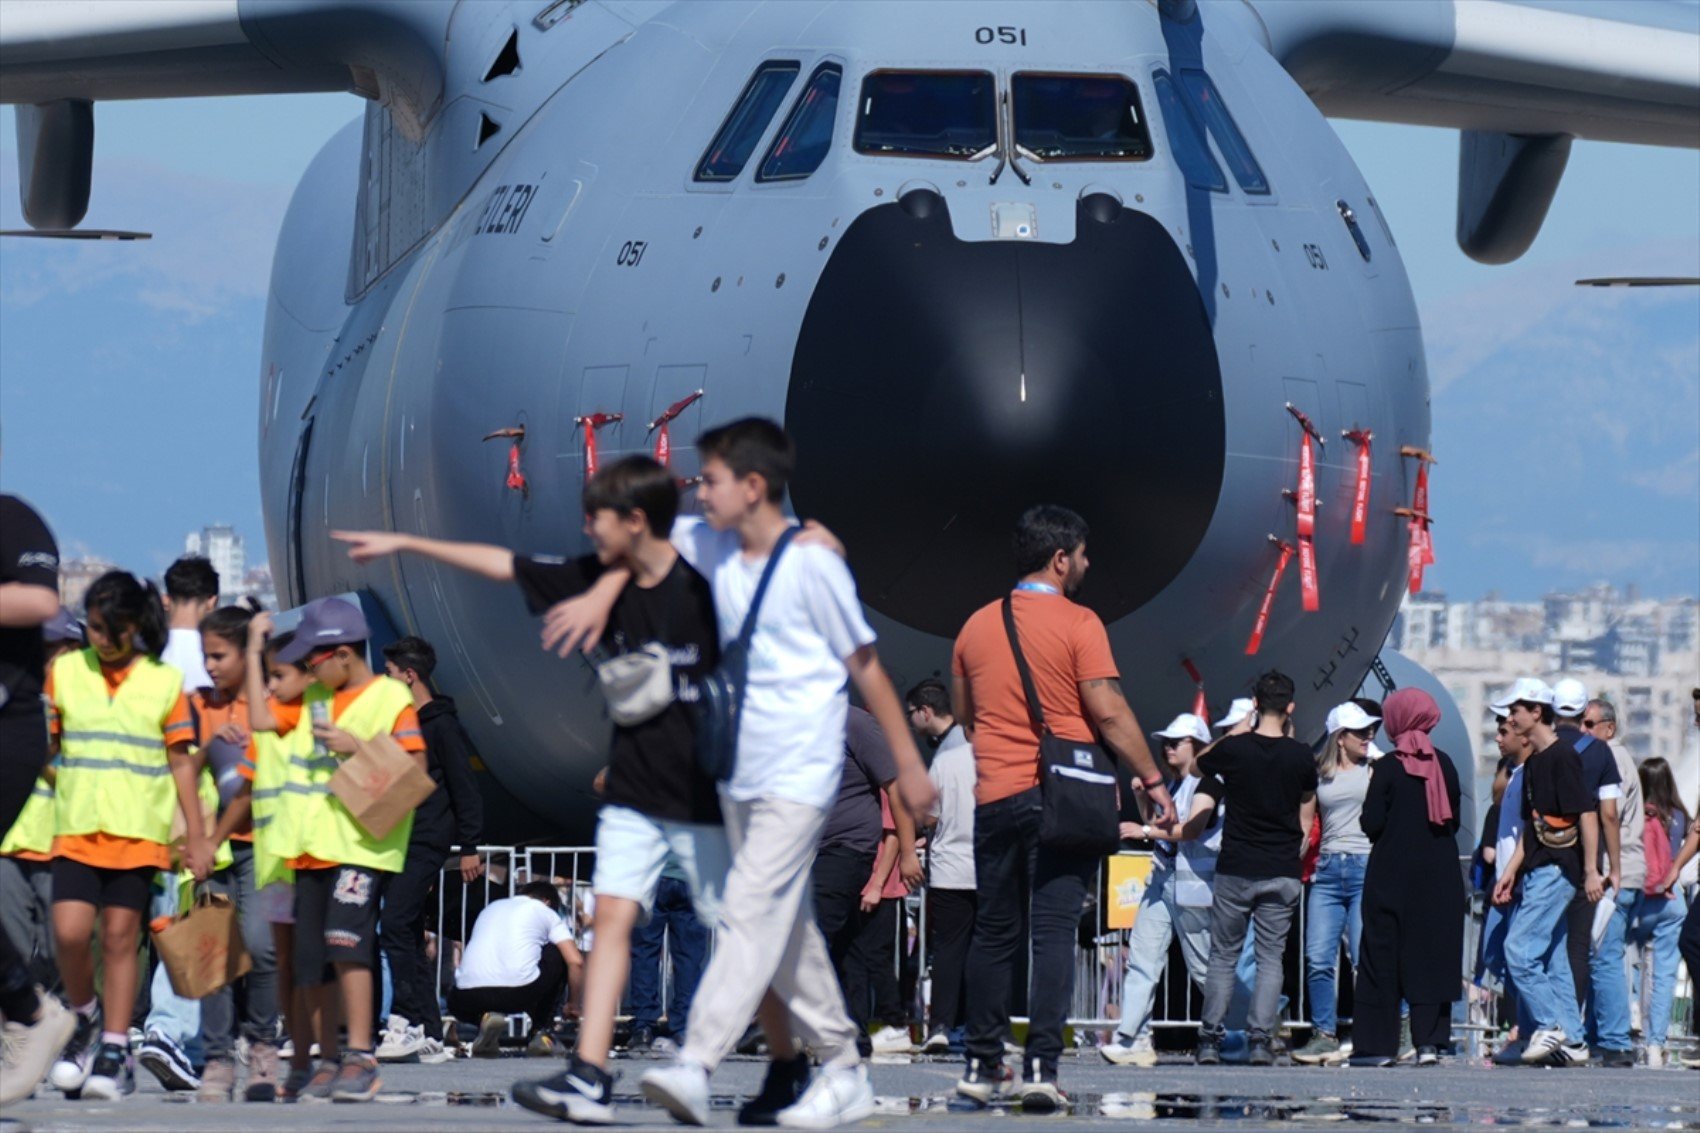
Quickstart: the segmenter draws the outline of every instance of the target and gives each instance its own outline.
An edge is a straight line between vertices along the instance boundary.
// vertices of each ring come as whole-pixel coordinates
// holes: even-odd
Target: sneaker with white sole
[[[1544,1028],[1533,1031],[1520,1057],[1521,1062],[1526,1065],[1542,1064],[1554,1053],[1565,1045],[1567,1037],[1563,1030],[1555,1028]]]
[[[605,1071],[573,1055],[566,1070],[547,1078],[516,1083],[512,1090],[513,1101],[530,1111],[578,1124],[611,1124],[614,1120],[612,1097],[612,1076]]]
[[[1586,1066],[1590,1060],[1590,1052],[1586,1042],[1566,1043],[1550,1053],[1542,1064],[1547,1066],[1558,1067]]]
[[[821,1069],[797,1102],[777,1114],[777,1123],[782,1127],[821,1130],[858,1122],[872,1115],[876,1107],[876,1099],[864,1064]]]
[[[936,1029],[929,1035],[921,1045],[921,1052],[928,1054],[942,1054],[949,1052],[950,1042],[949,1033],[943,1029]]]
[[[701,1126],[707,1124],[709,1109],[708,1075],[706,1069],[696,1063],[680,1060],[673,1063],[647,1071],[640,1080],[640,1091],[646,1100],[663,1108],[681,1123]]]
[[[102,1017],[98,1008],[91,1016],[75,1012],[72,1034],[55,1061],[49,1073],[49,1084],[70,1096],[75,1096],[88,1079],[99,1047],[102,1028]]]
[[[126,1047],[115,1043],[102,1042],[93,1061],[89,1074],[82,1087],[82,1097],[86,1099],[116,1101],[135,1092],[136,1086],[132,1059]]]
[[[1650,1069],[1659,1069],[1665,1067],[1665,1051],[1663,1047],[1658,1045],[1649,1045],[1645,1050],[1645,1066]]]
[[[1051,1113],[1066,1110],[1068,1106],[1068,1099],[1058,1086],[1057,1071],[1055,1067],[1046,1068],[1038,1057],[1029,1060],[1027,1076],[1016,1092],[1016,1098],[1025,1113]]]
[[[6,1021],[3,1028],[3,1062],[0,1066],[0,1106],[7,1106],[31,1096],[64,1050],[76,1028],[76,1014],[63,1005],[57,997],[38,989],[39,1009],[36,1021],[32,1023]]]
[[[914,1054],[915,1048],[908,1028],[889,1025],[884,1025],[872,1033],[871,1038],[872,1051],[876,1054]]]
[[[1143,1033],[1131,1040],[1119,1033],[1109,1042],[1099,1047],[1100,1054],[1109,1063],[1122,1066],[1152,1067],[1158,1064],[1158,1056],[1149,1033]]]
[[[418,1061],[423,1064],[440,1064],[453,1061],[456,1056],[454,1051],[448,1048],[440,1041],[426,1037],[418,1054]]]
[[[425,1041],[422,1025],[412,1025],[403,1017],[392,1014],[388,1018],[386,1028],[380,1037],[374,1056],[382,1063],[418,1063]]]
[[[1006,1064],[1000,1060],[991,1062],[970,1057],[964,1075],[955,1085],[955,1093],[959,1096],[984,1106],[989,1105],[995,1100],[1009,1096],[1020,1084],[1019,1076]]]
[[[339,1072],[330,1090],[330,1100],[334,1103],[362,1103],[371,1101],[378,1093],[382,1086],[377,1059],[369,1053],[351,1051],[344,1054]]]
[[[472,1058],[495,1058],[501,1056],[501,1042],[508,1032],[508,1021],[506,1015],[498,1012],[487,1012],[482,1016],[477,1037],[471,1047]]]
[[[168,1092],[181,1092],[198,1090],[200,1079],[187,1055],[177,1043],[158,1029],[149,1029],[137,1053],[137,1058],[142,1067],[150,1072]]]

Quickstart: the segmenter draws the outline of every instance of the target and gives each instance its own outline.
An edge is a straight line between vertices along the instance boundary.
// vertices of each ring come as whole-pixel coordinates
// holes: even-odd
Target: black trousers
[[[897,937],[902,905],[902,898],[882,899],[872,913],[861,913],[858,905],[857,931],[853,934],[840,975],[842,987],[852,1019],[864,1026],[869,1022],[891,1026],[904,1026],[908,1022],[899,987]]]
[[[1690,973],[1700,973],[1700,898],[1690,903],[1678,940],[1678,949]],[[1691,1030],[1700,1035],[1700,1013],[1695,1013],[1691,1019]]]
[[[965,983],[967,955],[975,921],[977,894],[972,890],[930,889],[927,894],[928,912],[929,955],[932,987],[928,1032],[953,1029],[965,1022]]]
[[[1366,1003],[1360,998],[1355,1002],[1352,1023],[1353,1056],[1370,1056],[1395,1057],[1399,1051],[1401,1020],[1401,1006],[1397,1000],[1387,1003]],[[1452,1004],[1423,1004],[1411,1003],[1410,1007],[1411,1041],[1417,1047],[1430,1046],[1445,1052],[1451,1045],[1451,1024]]]
[[[842,845],[829,845],[819,849],[811,872],[811,883],[816,922],[824,938],[851,1017],[865,1041],[868,1011],[852,998],[851,982],[846,975],[852,946],[861,926],[860,895],[871,876],[876,853]]]
[[[1000,1060],[1009,1025],[1024,911],[1031,926],[1031,958],[1027,1060],[1037,1059],[1053,1073],[1063,1049],[1064,1026],[1074,990],[1078,928],[1089,883],[1098,865],[1098,858],[1061,853],[1040,845],[1041,797],[1037,787],[1016,796],[977,807],[975,814],[975,853],[978,893],[977,915],[969,951],[968,970],[976,991],[968,1009],[968,1055],[991,1065]]]
[[[8,705],[9,711],[0,712],[0,837],[11,828],[30,797],[35,781],[48,760],[47,724],[39,699],[31,696],[29,704]],[[0,928],[0,1012],[9,1020],[25,1020],[33,1018],[40,1006],[25,954],[4,930]]]
[[[455,988],[449,995],[450,1010],[458,1020],[477,1021],[487,1012],[507,1014],[526,1013],[529,1017],[533,1034],[550,1029],[566,990],[567,966],[559,948],[552,944],[545,944],[539,956],[539,976],[529,984],[513,987]]]
[[[1584,891],[1578,888],[1577,894],[1566,911],[1567,940],[1566,945],[1578,1003],[1582,1005],[1585,1013],[1590,985],[1592,930],[1595,905],[1588,900]]]
[[[441,1041],[441,1016],[436,998],[433,968],[426,957],[424,936],[436,889],[450,848],[410,844],[402,870],[390,877],[385,885],[379,932],[381,948],[389,966],[392,989],[392,1013],[422,1027],[425,1037]]]

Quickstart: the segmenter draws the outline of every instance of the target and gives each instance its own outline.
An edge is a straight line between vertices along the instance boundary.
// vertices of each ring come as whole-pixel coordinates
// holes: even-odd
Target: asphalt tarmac
[[[1051,1128],[1062,1122],[1103,1126],[1124,1122],[1171,1130],[1231,1123],[1240,1128],[1335,1128],[1360,1125],[1599,1127],[1634,1129],[1700,1129],[1700,1072],[1691,1070],[1505,1069],[1451,1060],[1435,1068],[1364,1069],[1196,1067],[1178,1056],[1150,1069],[1118,1068],[1088,1053],[1064,1059],[1060,1082],[1074,1104],[1071,1115],[1025,1116],[1011,1107],[982,1111],[961,1107],[950,1097],[961,1063],[954,1059],[881,1060],[871,1068],[880,1111],[858,1128],[1015,1131]],[[138,1092],[121,1103],[68,1102],[46,1088],[5,1115],[0,1131],[111,1130],[170,1133],[204,1130],[309,1130],[416,1131],[545,1128],[555,1123],[514,1106],[506,1094],[514,1080],[553,1073],[556,1062],[517,1058],[385,1067],[383,1093],[366,1105],[299,1104],[267,1106],[206,1104],[164,1093],[144,1071]],[[714,1077],[714,1127],[732,1127],[742,1098],[758,1088],[764,1062],[734,1057]],[[677,1128],[665,1114],[640,1100],[636,1081],[654,1058],[617,1061],[616,1098],[622,1127]]]

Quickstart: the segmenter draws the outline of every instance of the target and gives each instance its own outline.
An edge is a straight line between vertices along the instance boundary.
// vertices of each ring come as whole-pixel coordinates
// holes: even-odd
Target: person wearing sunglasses
[[[1381,720],[1351,700],[1334,707],[1326,721],[1327,736],[1317,759],[1318,778],[1317,803],[1322,829],[1317,865],[1309,889],[1306,910],[1305,975],[1313,1029],[1308,1043],[1293,1052],[1294,1061],[1312,1065],[1337,1063],[1350,1055],[1338,1040],[1337,990],[1339,962],[1342,940],[1355,969],[1358,961],[1362,929],[1362,896],[1371,843],[1359,822],[1370,781],[1370,746]]]

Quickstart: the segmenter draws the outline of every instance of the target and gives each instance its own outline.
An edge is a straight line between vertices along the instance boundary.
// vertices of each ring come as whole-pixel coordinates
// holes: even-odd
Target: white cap
[[[1372,716],[1356,703],[1349,701],[1337,706],[1328,714],[1325,724],[1325,731],[1330,735],[1341,730],[1359,730],[1379,725],[1381,721],[1380,717]]]
[[[1545,682],[1533,677],[1519,677],[1502,695],[1490,704],[1490,708],[1499,715],[1506,715],[1513,703],[1522,702],[1549,705],[1554,704],[1554,691]]]
[[[1233,700],[1225,716],[1213,725],[1217,728],[1230,728],[1242,722],[1255,709],[1255,702],[1250,698],[1241,697]]]
[[[1208,727],[1204,721],[1192,713],[1182,713],[1174,718],[1165,729],[1152,733],[1157,737],[1177,740],[1190,738],[1202,745],[1208,744],[1211,739]]]
[[[1563,717],[1576,717],[1582,715],[1585,710],[1589,697],[1586,687],[1581,680],[1573,678],[1563,678],[1552,686],[1553,705],[1556,715]]]

